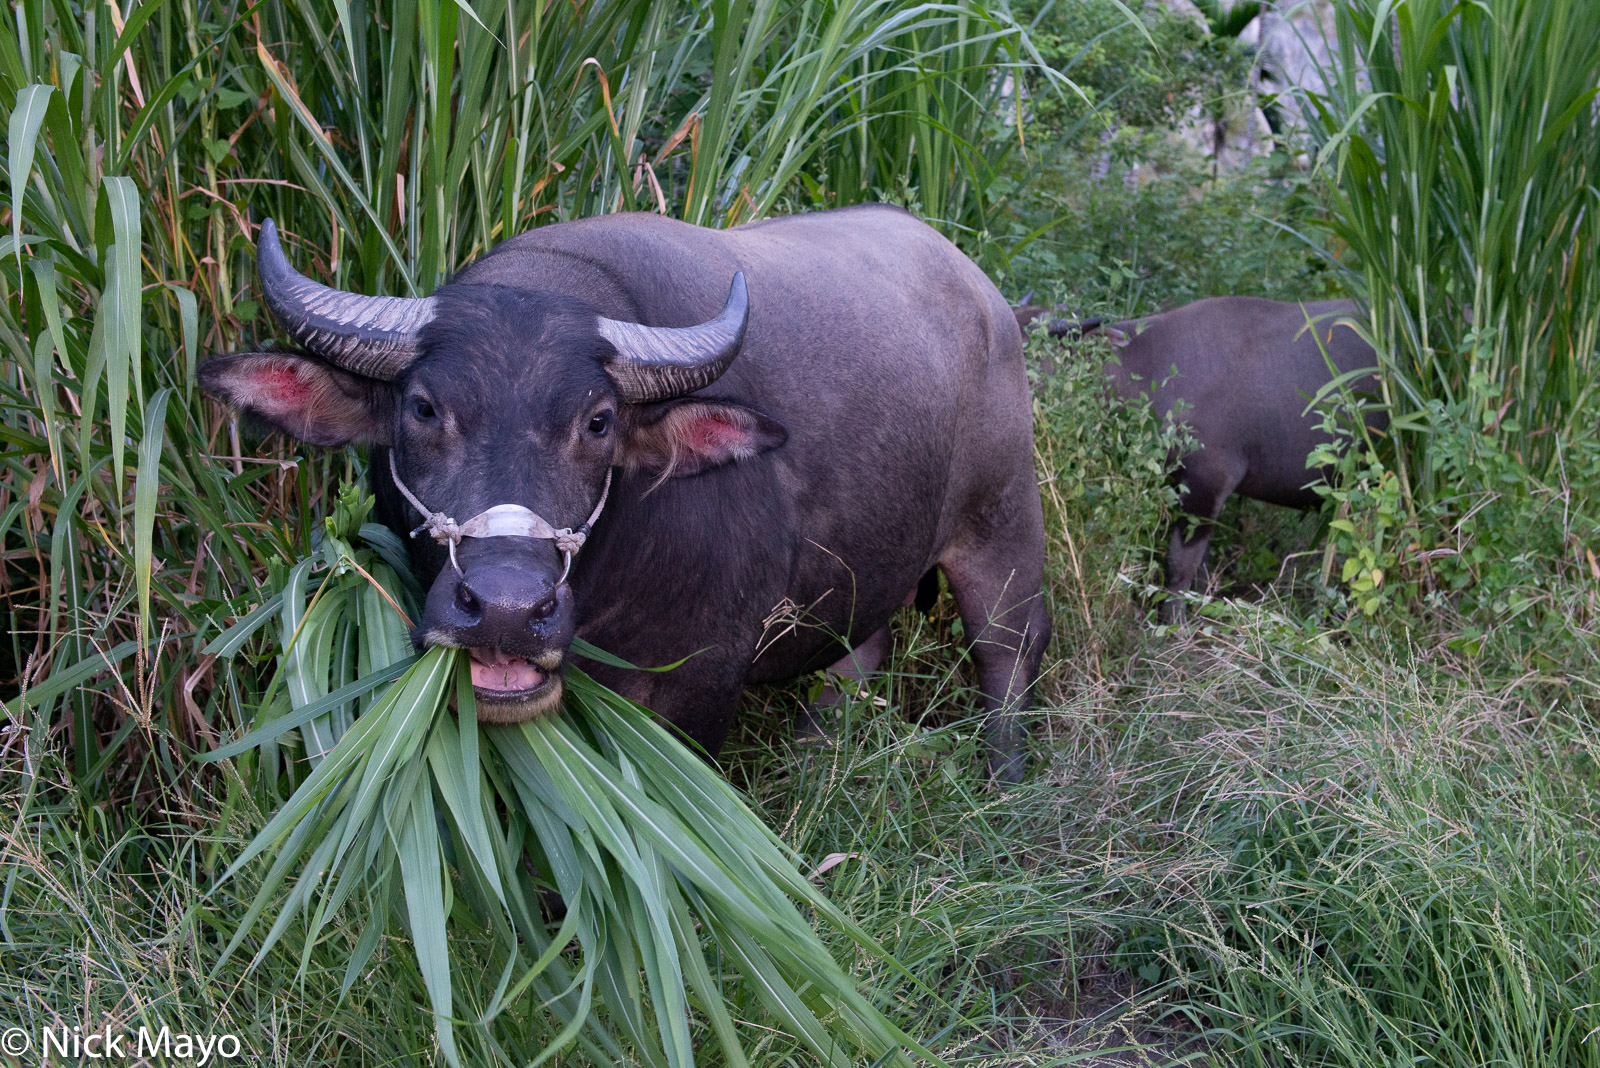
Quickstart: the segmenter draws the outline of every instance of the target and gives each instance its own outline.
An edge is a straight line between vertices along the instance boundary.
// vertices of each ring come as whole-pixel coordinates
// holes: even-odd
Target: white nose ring
[[[413,537],[425,530],[438,542],[447,546],[451,565],[459,576],[465,576],[457,561],[455,550],[457,543],[464,537],[480,538],[517,536],[552,541],[564,557],[564,568],[556,588],[566,583],[574,554],[580,551],[607,501],[612,472],[608,469],[600,497],[588,519],[577,528],[555,528],[531,510],[516,504],[497,504],[460,524],[444,513],[430,511],[399,478],[392,449],[388,457],[391,476],[397,488],[424,519],[423,523],[410,532]]]

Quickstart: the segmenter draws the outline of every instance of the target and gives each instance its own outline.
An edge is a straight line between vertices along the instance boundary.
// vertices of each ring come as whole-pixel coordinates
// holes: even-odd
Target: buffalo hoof
[[[832,750],[835,746],[835,729],[832,724],[834,706],[825,701],[804,705],[795,723],[794,740],[796,748],[807,752]]]
[[[1025,732],[1020,722],[1002,713],[993,713],[985,732],[988,749],[987,766],[989,777],[998,787],[1014,786],[1022,782],[1026,759]]]

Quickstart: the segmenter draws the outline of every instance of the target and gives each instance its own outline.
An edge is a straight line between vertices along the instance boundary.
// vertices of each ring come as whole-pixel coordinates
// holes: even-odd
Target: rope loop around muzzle
[[[413,538],[425,531],[437,542],[447,546],[451,564],[458,576],[465,577],[456,558],[456,545],[465,537],[479,538],[519,536],[552,541],[564,557],[564,568],[556,588],[566,583],[574,554],[580,551],[607,501],[612,474],[608,470],[599,500],[587,520],[577,528],[554,528],[545,520],[524,506],[512,504],[495,505],[461,524],[447,514],[429,510],[399,477],[392,449],[389,454],[389,466],[392,479],[401,493],[425,521],[410,533]]]

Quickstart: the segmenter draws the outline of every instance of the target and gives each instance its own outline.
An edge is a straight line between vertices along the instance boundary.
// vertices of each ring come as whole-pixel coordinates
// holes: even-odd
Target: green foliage
[[[1533,4],[1504,0],[1448,7],[1362,0],[1338,6],[1339,54],[1328,98],[1313,99],[1320,160],[1336,174],[1331,227],[1356,255],[1356,277],[1371,308],[1373,334],[1385,358],[1396,416],[1418,414],[1431,398],[1451,403],[1466,396],[1473,375],[1481,374],[1500,396],[1481,396],[1480,404],[1508,403],[1529,468],[1547,478],[1555,468],[1556,440],[1572,436],[1579,402],[1592,387],[1600,322],[1600,267],[1585,252],[1600,235],[1591,192],[1600,164],[1594,102],[1600,70],[1600,8],[1578,0]],[[1429,438],[1419,430],[1405,432],[1398,443],[1420,500],[1441,490],[1424,461]]]
[[[1355,606],[1365,616],[1370,617],[1395,596],[1403,547],[1399,544],[1405,523],[1398,480],[1364,441],[1351,446],[1348,452],[1336,456],[1329,448],[1318,449],[1311,456],[1325,466],[1330,463],[1339,480],[1336,486],[1325,488],[1329,500],[1338,502],[1329,525],[1329,549],[1343,559],[1338,580],[1348,589]]]
[[[1057,576],[1053,615],[1069,637],[1048,680],[1052,713],[1036,726],[1049,761],[1021,791],[987,801],[962,795],[977,722],[954,714],[961,694],[928,670],[928,624],[905,621],[890,672],[855,704],[842,742],[821,769],[756,748],[739,768],[801,849],[856,854],[828,878],[833,895],[904,933],[888,947],[910,966],[942,964],[969,990],[1009,1008],[991,1034],[1011,1044],[1010,1065],[1039,1049],[1087,1058],[1142,1045],[1133,1063],[1309,1064],[1374,1068],[1439,1056],[1440,1063],[1592,1064],[1590,1031],[1600,1023],[1596,884],[1585,873],[1597,813],[1593,670],[1555,669],[1543,679],[1482,680],[1443,651],[1375,633],[1327,635],[1279,601],[1216,601],[1204,638],[1141,644],[1114,658],[1084,642],[1073,620],[1079,587]],[[1085,509],[1071,532],[1086,573],[1115,571],[1121,558]],[[1112,583],[1089,603],[1096,617],[1120,611],[1129,587]],[[947,717],[938,728],[914,719],[925,707]]]
[[[1129,23],[1126,8],[1115,0],[1030,5],[1023,15],[1041,55],[1062,76],[1070,76],[1081,92],[1030,95],[1025,150],[1012,153],[991,190],[990,234],[977,253],[990,272],[1019,294],[1030,287],[1067,301],[1076,313],[1130,316],[1161,310],[1206,296],[1237,293],[1308,300],[1328,295],[1333,284],[1324,252],[1302,236],[1321,211],[1318,183],[1293,168],[1283,155],[1266,156],[1237,174],[1220,174],[1177,140],[1169,128],[1187,120],[1197,106],[1215,120],[1241,103],[1254,57],[1221,26],[1209,29],[1190,16],[1147,6],[1140,24]]]
[[[1591,1065],[1598,1059],[1586,1037],[1598,1021],[1572,977],[1595,963],[1587,893],[1566,891],[1577,873],[1552,843],[1573,828],[1548,797],[1497,798],[1487,806],[1465,804],[1457,783],[1400,782],[1333,815],[1307,801],[1289,801],[1262,818],[1251,812],[1230,845],[1248,871],[1237,905],[1222,914],[1201,944],[1216,956],[1199,969],[1230,1041],[1244,1051],[1237,1064],[1278,1064],[1276,1053],[1324,1064],[1395,1064],[1424,1059],[1453,1064]],[[1462,818],[1474,821],[1472,840],[1452,842],[1451,825]],[[1218,822],[1238,818],[1227,806],[1219,806]]]
[[[1214,178],[1157,135],[1121,132],[1107,146],[1109,166],[1105,177],[1095,178],[1090,157],[1059,146],[1040,150],[1026,169],[1016,168],[995,184],[997,203],[983,260],[1006,289],[1065,301],[1075,314],[1132,317],[1171,308],[1207,296],[1240,293],[1280,299],[1322,299],[1332,294],[1336,279],[1323,252],[1302,238],[1319,211],[1315,185],[1274,157],[1256,161],[1239,173]]]
[[[1262,4],[1257,0],[1243,0],[1225,5],[1219,0],[1195,0],[1195,6],[1205,19],[1210,33],[1215,36],[1234,38],[1241,36],[1248,24],[1261,14]]]
[[[1499,399],[1499,389],[1482,374],[1475,374],[1458,401],[1431,400],[1427,406],[1429,474],[1442,489],[1416,521],[1434,547],[1417,555],[1413,579],[1427,592],[1423,604],[1448,612],[1459,632],[1451,642],[1462,653],[1547,668],[1561,662],[1575,645],[1589,641],[1597,617],[1594,596],[1600,588],[1600,569],[1589,561],[1600,525],[1600,448],[1592,433],[1584,432],[1561,444],[1557,482],[1547,485],[1527,466],[1520,448],[1521,428],[1507,411],[1485,405],[1485,397]],[[1591,393],[1577,416],[1592,428],[1600,414],[1600,398]]]
[[[1070,76],[1081,92],[1061,94],[1043,93],[1044,79],[1034,74],[1025,82],[1036,92],[1032,116],[1035,141],[1065,137],[1088,145],[1101,130],[1113,125],[1153,128],[1174,126],[1196,107],[1217,114],[1244,89],[1254,56],[1237,42],[1238,31],[1253,14],[1234,24],[1253,4],[1241,4],[1214,23],[1202,24],[1190,15],[1161,6],[1143,6],[1137,24],[1128,19],[1129,8],[1114,0],[1062,0],[1017,5],[1018,18],[1029,23],[1031,35],[1042,59],[1053,68]]]
[[[1600,268],[1586,251],[1600,237],[1593,192],[1600,165],[1595,86],[1600,78],[1600,7],[1574,0],[1535,5],[1508,0],[1446,7],[1361,1],[1337,6],[1339,54],[1327,97],[1311,99],[1320,160],[1334,175],[1329,226],[1350,249],[1352,276],[1368,306],[1365,329],[1380,355],[1393,436],[1382,460],[1384,493],[1342,503],[1354,539],[1355,577],[1398,562],[1409,572],[1397,588],[1461,612],[1468,644],[1496,625],[1513,624],[1524,656],[1550,631],[1585,626],[1563,588],[1584,575],[1574,552],[1600,532],[1586,504],[1600,487],[1588,466],[1567,461],[1592,436],[1597,343],[1600,339]],[[1378,549],[1379,532],[1401,514],[1405,517],[1402,554]],[[1363,612],[1377,607],[1371,591],[1357,591]]]
[[[1337,381],[1329,386],[1320,408],[1323,442],[1307,457],[1307,468],[1327,471],[1329,478],[1315,487],[1329,512],[1324,581],[1335,557],[1343,558],[1338,581],[1348,590],[1348,607],[1369,618],[1396,599],[1398,589],[1405,592],[1401,563],[1407,524],[1399,478],[1384,460],[1378,434],[1368,427],[1375,404],[1350,392],[1348,382]]]
[[[1063,341],[1034,333],[1026,350],[1034,375],[1036,442],[1035,462],[1039,475],[1051,548],[1049,559],[1062,610],[1055,613],[1056,641],[1063,647],[1097,648],[1116,643],[1115,630],[1126,625],[1130,615],[1142,616],[1133,597],[1153,593],[1160,581],[1165,532],[1180,510],[1172,475],[1176,458],[1194,447],[1193,437],[1180,420],[1158,418],[1145,401],[1119,399],[1108,387],[1103,367],[1115,352],[1102,337]]]
[[[1305,206],[1299,178],[1280,159],[1245,176],[1222,176],[1176,135],[1176,128],[1209,121],[1213,138],[1240,114],[1253,123],[1255,101],[1248,91],[1255,52],[1235,40],[1253,4],[1237,4],[1225,14],[1208,9],[1206,20],[1160,5],[1145,4],[1136,25],[1120,0],[1086,0],[1075,3],[1045,3],[1032,22],[1043,54],[1055,68],[1070,75],[1081,92],[1034,99],[1028,152],[1015,160],[995,194],[1002,210],[994,222],[998,252],[986,263],[1015,277],[1048,278],[1059,288],[1078,291],[1092,287],[1102,268],[1131,271],[1156,293],[1119,295],[1146,312],[1205,296],[1267,288],[1300,294],[1308,288],[1307,261],[1292,265],[1294,241],[1271,228],[1272,221],[1300,227]]]
[[[244,901],[227,892],[205,896],[201,873],[215,851],[231,853],[244,844],[226,823],[242,815],[221,796],[174,797],[171,823],[153,818],[137,831],[116,835],[103,825],[78,822],[70,807],[48,803],[48,788],[28,793],[25,781],[10,768],[0,779],[0,810],[7,812],[5,942],[0,948],[0,1001],[7,1027],[22,1027],[31,1037],[36,1064],[43,1028],[110,1028],[117,1034],[166,1028],[177,1034],[236,1037],[243,1055],[235,1063],[416,1063],[417,1052],[432,1044],[432,1019],[416,1009],[427,997],[407,951],[386,941],[355,985],[341,998],[342,971],[313,965],[293,982],[293,962],[247,974],[240,958],[213,970],[219,948],[214,939],[248,905],[249,877],[234,886]],[[38,772],[48,783],[67,771],[48,748],[37,752]],[[331,940],[347,953],[355,939],[342,930]],[[132,1061],[136,1042],[123,1044]],[[96,963],[85,967],[85,946]]]

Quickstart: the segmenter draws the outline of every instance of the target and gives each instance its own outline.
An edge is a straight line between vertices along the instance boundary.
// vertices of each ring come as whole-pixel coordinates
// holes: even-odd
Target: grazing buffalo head
[[[561,672],[574,632],[573,592],[566,582],[569,565],[599,509],[614,467],[645,471],[657,478],[685,477],[783,444],[785,427],[739,404],[685,396],[718,380],[740,351],[749,312],[743,275],[736,273],[722,314],[695,327],[656,328],[604,318],[580,300],[543,291],[453,283],[422,299],[360,296],[323,287],[292,270],[269,219],[262,225],[257,259],[267,307],[306,353],[246,353],[213,357],[199,371],[203,387],[240,410],[309,443],[336,446],[354,441],[382,447],[401,491],[432,516],[413,516],[444,544],[415,553],[423,572],[436,571],[415,638],[418,644],[467,648],[482,720],[519,722],[556,706],[562,691]]]

